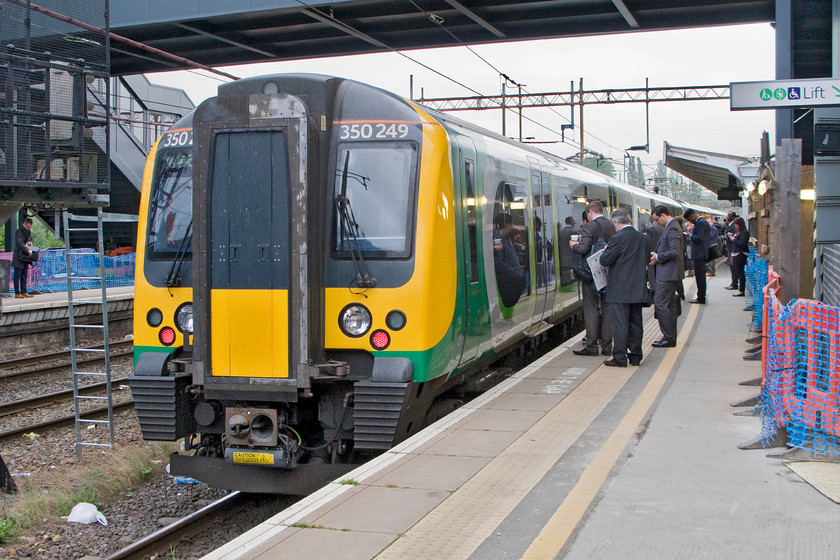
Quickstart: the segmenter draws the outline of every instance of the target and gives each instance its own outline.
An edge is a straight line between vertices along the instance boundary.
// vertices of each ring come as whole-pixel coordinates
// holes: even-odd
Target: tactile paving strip
[[[636,369],[630,368],[620,370],[600,368],[582,382],[578,388],[472,478],[378,556],[378,560],[405,559],[452,559],[468,557],[543,477],[621,389]]]

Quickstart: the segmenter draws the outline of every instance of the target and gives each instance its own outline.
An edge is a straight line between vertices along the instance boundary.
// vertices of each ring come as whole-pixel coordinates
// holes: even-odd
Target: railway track
[[[147,536],[108,556],[104,560],[143,560],[148,558],[165,557],[175,550],[181,541],[203,533],[214,526],[223,522],[226,518],[237,515],[243,506],[255,498],[239,492],[233,492],[227,496]]]
[[[54,372],[70,367],[70,350],[54,352],[14,359],[0,361],[0,379],[6,379]],[[110,358],[114,358],[129,355],[133,352],[133,340],[114,341],[109,344],[111,351]],[[104,356],[97,355],[78,359],[76,364],[90,364],[104,361]],[[53,363],[45,365],[42,364],[48,361]],[[37,367],[25,368],[33,364]],[[101,346],[93,349],[101,349]],[[56,364],[56,360],[62,360]]]
[[[69,414],[60,416],[36,423],[0,431],[0,441],[32,432],[69,426],[75,424],[75,414]],[[107,414],[107,406],[85,410],[83,414],[84,418],[93,418]],[[116,412],[133,407],[134,403],[132,399],[127,401],[113,404],[113,411]]]
[[[48,394],[19,400],[7,403],[0,404],[0,418],[36,408],[57,404],[68,400],[72,401],[73,393],[72,388],[67,390],[59,391]],[[105,391],[107,383],[103,382],[80,387],[79,391],[81,395],[89,395]],[[117,379],[112,379],[111,382],[112,389],[127,381],[128,377],[124,377]]]

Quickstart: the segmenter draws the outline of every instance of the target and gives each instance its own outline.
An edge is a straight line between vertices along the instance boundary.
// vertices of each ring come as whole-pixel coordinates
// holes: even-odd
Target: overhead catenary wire
[[[326,19],[338,26],[349,29],[358,36],[362,36],[367,37],[384,48],[400,56],[461,87],[479,96],[484,96],[484,94],[454,78],[378,40],[371,38],[364,33],[355,29],[350,25],[340,21],[331,14],[322,11],[309,4],[303,0],[296,0],[297,3],[313,11],[318,13],[319,18]],[[523,115],[523,119],[528,121],[537,126],[544,129],[553,134],[557,135],[561,135],[561,133],[540,122]],[[576,143],[569,142],[573,147]],[[512,111],[513,108],[506,108]]]
[[[528,95],[532,94],[524,86],[513,79],[507,74],[499,69],[458,37],[443,25],[445,20],[439,16],[426,11],[413,0],[407,0],[428,18],[427,19],[449,35],[456,41],[497,73],[502,78],[515,86],[522,88],[522,92]],[[579,126],[572,123],[570,119],[552,107],[547,107],[550,111],[554,113],[567,123],[571,124],[575,129],[579,129],[582,135],[583,131]],[[562,137],[564,135],[534,120],[523,115],[522,118],[547,130]],[[622,150],[590,132],[587,132],[591,137],[612,149],[622,152]],[[573,140],[564,141],[564,142],[579,149],[581,144]],[[515,111],[516,107],[501,106],[504,110]],[[516,97],[515,93],[512,97]]]

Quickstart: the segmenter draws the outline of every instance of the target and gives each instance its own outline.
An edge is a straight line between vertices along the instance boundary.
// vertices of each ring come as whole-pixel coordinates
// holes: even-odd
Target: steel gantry
[[[677,101],[712,100],[729,99],[729,85],[688,86],[672,87],[653,87],[593,90],[585,91],[575,90],[573,84],[569,91],[561,92],[537,93],[516,93],[487,96],[433,98],[421,98],[414,100],[423,105],[441,111],[459,111],[510,108],[530,108],[600,104]]]

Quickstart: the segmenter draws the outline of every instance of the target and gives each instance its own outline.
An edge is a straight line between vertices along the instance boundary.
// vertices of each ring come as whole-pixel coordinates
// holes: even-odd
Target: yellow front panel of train
[[[248,377],[287,378],[289,373],[288,336],[288,290],[214,290],[211,294],[211,347],[212,375],[219,377]]]

